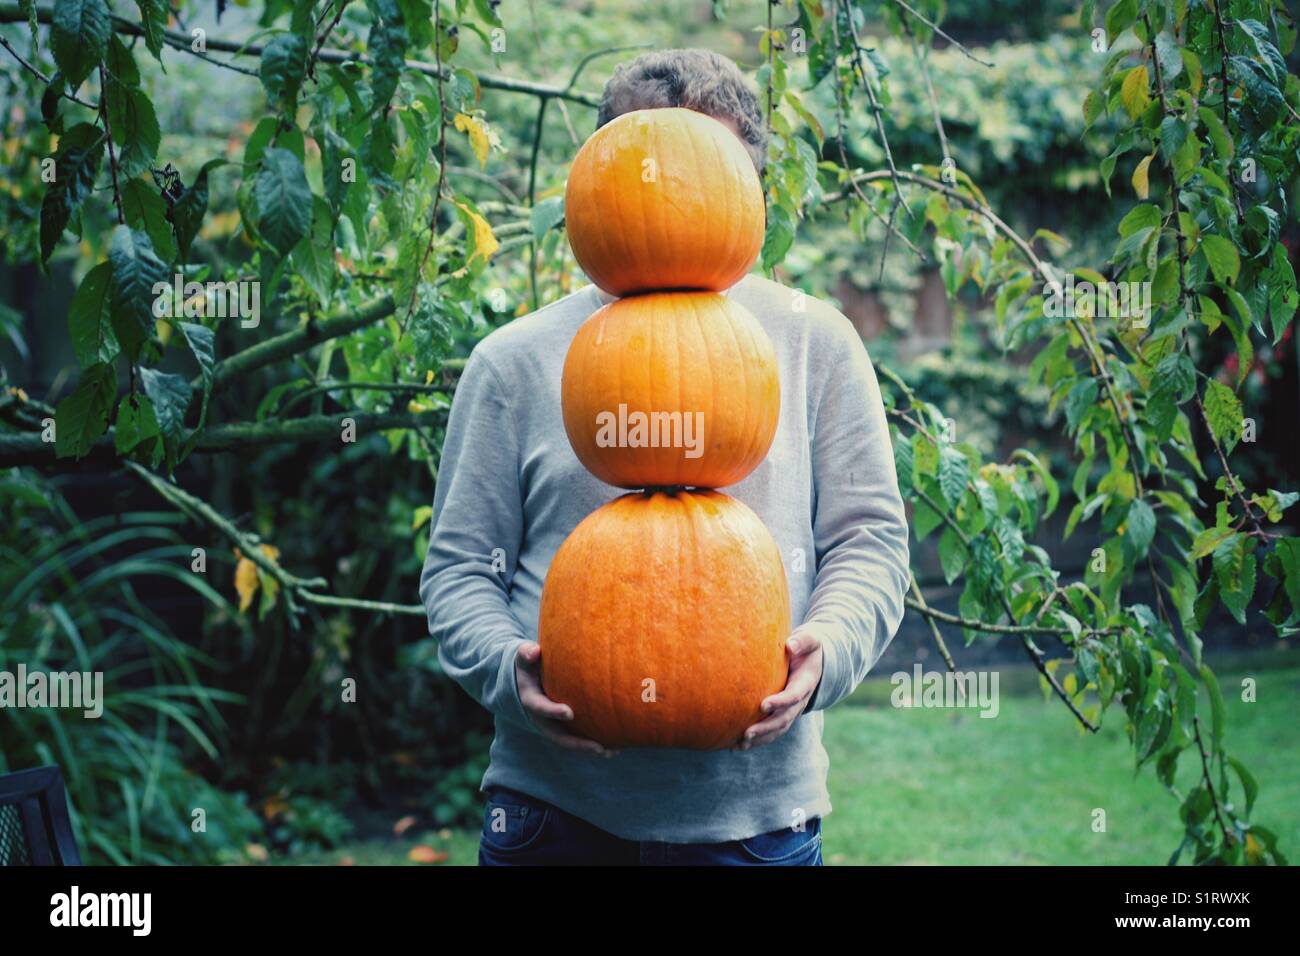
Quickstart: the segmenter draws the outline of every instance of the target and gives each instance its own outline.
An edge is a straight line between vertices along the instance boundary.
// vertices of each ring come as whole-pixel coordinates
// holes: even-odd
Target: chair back
[[[0,776],[0,866],[48,865],[61,866],[79,866],[81,861],[72,831],[63,779],[58,766],[44,766]]]

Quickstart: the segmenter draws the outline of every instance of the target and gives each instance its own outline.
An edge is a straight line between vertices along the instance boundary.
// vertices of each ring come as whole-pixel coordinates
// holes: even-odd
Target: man
[[[431,539],[420,588],[444,670],[496,716],[479,864],[746,864],[821,865],[821,817],[830,811],[822,711],[851,692],[875,663],[900,623],[908,573],[908,534],[877,380],[857,331],[838,310],[752,273],[727,292],[756,316],[775,345],[783,400],[776,438],[765,461],[743,481],[724,490],[756,511],[780,546],[789,582],[794,629],[787,645],[789,672],[786,688],[762,702],[764,715],[731,749],[709,752],[634,748],[614,754],[570,731],[571,709],[548,698],[540,682],[540,648],[535,642],[541,591],[550,560],[582,518],[622,492],[587,473],[570,448],[561,419],[560,384],[565,351],[579,326],[611,297],[591,285],[492,333],[479,343],[466,366],[451,410],[433,508]],[[645,54],[616,70],[603,95],[598,124],[637,108],[687,107],[718,118],[742,139],[761,172],[767,136],[759,104],[734,63],[706,50],[675,50]]]

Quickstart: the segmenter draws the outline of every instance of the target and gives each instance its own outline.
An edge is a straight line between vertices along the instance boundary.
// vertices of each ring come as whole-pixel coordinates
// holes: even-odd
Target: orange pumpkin
[[[634,493],[614,499],[585,518],[556,552],[544,584],[539,619],[543,689],[548,696],[573,708],[572,730],[612,748],[638,746],[716,749],[737,743],[746,728],[761,719],[760,701],[785,687],[788,668],[783,644],[790,630],[790,604],[780,552],[770,533],[749,507],[719,492]]]
[[[749,271],[761,250],[765,228],[765,201],[757,171],[741,140],[717,119],[685,108],[660,108],[624,113],[596,131],[579,151],[571,167],[565,194],[566,229],[575,257],[593,283],[615,296],[656,289],[699,289],[721,291],[731,287]]]
[[[563,419],[571,445],[585,467],[604,482],[626,488],[681,486],[722,487],[739,482],[763,460],[773,440],[779,417],[780,387],[774,348],[764,329],[747,309],[722,294],[704,292],[650,293],[613,301],[593,314],[578,330],[566,355],[561,386]]]

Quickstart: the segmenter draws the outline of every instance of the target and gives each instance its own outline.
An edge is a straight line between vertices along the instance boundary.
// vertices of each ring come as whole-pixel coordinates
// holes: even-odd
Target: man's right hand
[[[607,757],[614,756],[618,751],[608,750],[596,741],[572,733],[564,726],[573,720],[572,708],[548,698],[542,688],[540,676],[541,649],[539,643],[526,641],[520,645],[515,658],[515,676],[521,704],[539,731],[549,740],[561,747]]]

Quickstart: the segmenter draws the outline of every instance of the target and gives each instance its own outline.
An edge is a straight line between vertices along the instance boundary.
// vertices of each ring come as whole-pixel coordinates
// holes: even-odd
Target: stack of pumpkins
[[[583,465],[602,481],[635,491],[590,513],[561,545],[549,569],[541,600],[539,627],[544,691],[573,710],[573,731],[610,747],[681,747],[704,750],[732,746],[761,715],[760,701],[783,688],[788,672],[783,644],[790,628],[789,593],[779,550],[769,531],[747,506],[714,490],[742,481],[767,455],[779,418],[779,379],[773,345],[754,315],[723,294],[752,268],[764,238],[764,199],[755,167],[740,140],[719,121],[688,109],[666,108],[626,113],[598,130],[578,152],[565,191],[567,228],[574,255],[592,282],[617,298],[584,322],[568,350],[562,380],[563,419],[570,443]]]

